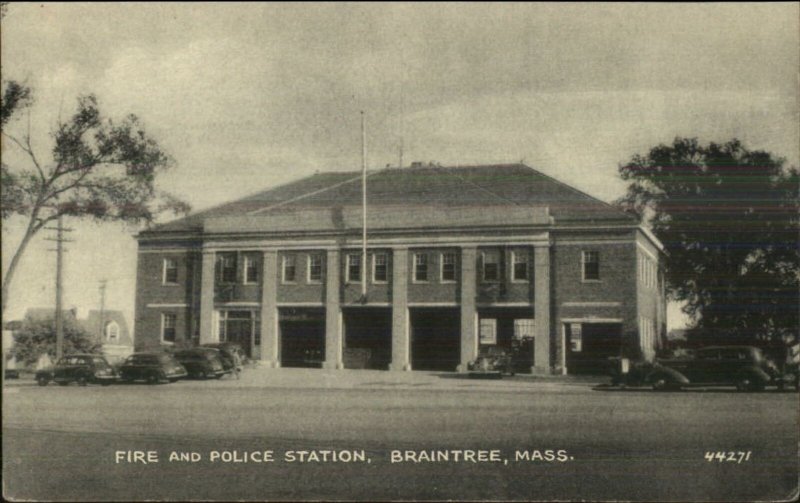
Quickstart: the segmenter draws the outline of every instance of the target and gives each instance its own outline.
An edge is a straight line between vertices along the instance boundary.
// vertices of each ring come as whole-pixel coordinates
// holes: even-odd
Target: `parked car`
[[[154,353],[134,353],[127,358],[120,367],[119,371],[121,380],[125,382],[132,382],[138,380],[143,380],[150,384],[156,384],[160,382],[174,382],[189,375],[186,370],[173,356],[166,353]]]
[[[67,385],[71,382],[75,382],[82,386],[92,383],[97,383],[103,385],[108,385],[116,381],[117,374],[105,358],[101,355],[85,354],[75,354],[64,356],[58,360],[54,366],[36,371],[35,378],[39,386],[45,386],[52,381],[62,385]]]
[[[238,354],[240,365],[239,370],[242,370],[241,365],[247,362],[247,357],[239,344],[232,342],[217,342],[215,343],[205,343],[200,345],[200,347],[216,349],[220,351],[227,369],[232,369],[234,365],[234,353]]]
[[[227,373],[232,372],[230,367],[226,370],[223,362],[223,358],[219,350],[212,348],[194,348],[175,352],[174,357],[186,370],[189,377],[198,378],[220,378]]]
[[[504,374],[515,375],[514,363],[512,355],[509,351],[502,347],[490,346],[481,351],[476,359],[468,363],[468,371],[471,376],[481,376],[500,377]]]
[[[707,385],[733,385],[741,391],[762,390],[768,385],[780,386],[783,382],[783,376],[774,363],[765,357],[761,349],[750,346],[713,346],[695,350],[693,354],[668,359],[658,359],[646,376],[644,382],[652,386],[654,390],[677,389],[683,387]]]

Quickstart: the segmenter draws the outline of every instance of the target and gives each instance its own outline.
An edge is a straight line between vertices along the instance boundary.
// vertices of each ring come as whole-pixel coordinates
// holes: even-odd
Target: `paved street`
[[[25,499],[91,500],[128,499],[531,499],[704,500],[731,501],[791,498],[798,483],[798,394],[773,392],[743,394],[725,390],[688,391],[662,394],[648,391],[600,391],[586,383],[531,380],[478,381],[420,373],[340,372],[259,369],[246,371],[241,381],[182,382],[158,386],[136,385],[41,388],[26,382],[5,385],[3,397],[3,463],[6,497]],[[133,463],[130,451],[155,451],[158,463]],[[743,452],[734,460],[704,459],[707,451]],[[196,461],[168,461],[172,451],[201,457]],[[443,456],[430,450],[448,450],[449,461],[428,461]],[[338,461],[314,461],[335,455]],[[472,450],[475,461],[462,461]]]

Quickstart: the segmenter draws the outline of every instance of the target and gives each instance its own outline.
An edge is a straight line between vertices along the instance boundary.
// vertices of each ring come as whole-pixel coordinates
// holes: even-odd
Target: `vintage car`
[[[695,386],[734,386],[741,391],[763,390],[767,385],[781,386],[783,377],[775,364],[765,357],[761,349],[750,346],[711,346],[699,349],[682,357],[663,359],[657,359],[650,368],[642,366],[646,370],[642,383],[652,386],[654,390],[664,390]]]
[[[226,370],[223,362],[223,358],[219,350],[212,348],[194,348],[175,352],[174,357],[186,370],[189,377],[196,378],[220,378],[227,373],[231,372],[231,366]]]
[[[131,382],[139,380],[143,380],[150,384],[155,384],[163,382],[174,382],[189,375],[186,370],[173,356],[166,353],[135,353],[129,356],[119,368],[120,379],[124,382]]]
[[[505,348],[493,346],[489,346],[482,350],[476,359],[468,363],[468,372],[471,377],[500,377],[504,374],[513,376],[515,373],[514,359],[510,351]]]
[[[101,355],[87,354],[73,354],[61,357],[53,367],[42,369],[36,372],[35,379],[40,386],[45,386],[52,381],[62,385],[67,385],[71,382],[75,382],[82,386],[92,383],[107,385],[117,380],[117,374],[105,358]]]
[[[247,362],[247,357],[239,344],[232,342],[218,342],[214,343],[205,343],[200,345],[199,347],[216,349],[220,351],[226,370],[232,370],[235,361],[234,354],[238,355],[240,364],[239,367],[240,372],[242,369],[242,365]]]

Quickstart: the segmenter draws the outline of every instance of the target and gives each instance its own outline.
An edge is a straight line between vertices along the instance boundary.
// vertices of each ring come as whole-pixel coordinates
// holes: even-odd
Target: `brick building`
[[[486,346],[516,347],[536,373],[592,372],[609,356],[635,352],[651,357],[665,329],[665,299],[660,265],[662,245],[627,214],[522,164],[485,166],[390,168],[368,172],[368,253],[365,261],[361,254],[361,175],[356,172],[318,174],[139,233],[135,337],[137,349],[225,340],[238,341],[253,358],[271,366],[369,367],[396,370],[423,369],[460,370]],[[366,297],[360,294],[365,277]]]

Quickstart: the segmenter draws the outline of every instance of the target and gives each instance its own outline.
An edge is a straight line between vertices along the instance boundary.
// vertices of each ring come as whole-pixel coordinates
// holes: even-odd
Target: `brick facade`
[[[281,366],[281,308],[324,310],[324,367],[342,368],[348,340],[343,327],[343,309],[387,309],[392,371],[413,369],[414,327],[409,313],[415,309],[457,309],[460,340],[452,351],[461,371],[478,354],[482,332],[494,322],[500,339],[517,336],[517,324],[532,323],[533,352],[529,369],[540,374],[569,372],[567,362],[581,351],[581,331],[591,335],[590,324],[620,331],[620,351],[638,350],[647,357],[653,354],[665,322],[665,301],[660,272],[660,244],[626,217],[611,214],[602,225],[579,219],[563,223],[545,207],[526,216],[518,210],[490,207],[479,213],[455,212],[450,226],[445,219],[428,226],[417,216],[402,228],[374,222],[370,229],[367,262],[362,262],[358,229],[313,230],[313,221],[302,220],[302,232],[292,232],[289,222],[267,215],[250,216],[235,228],[236,216],[224,215],[225,225],[215,224],[212,215],[207,224],[195,229],[157,229],[140,235],[137,281],[136,328],[137,350],[163,346],[163,314],[175,315],[175,345],[217,340],[221,330],[237,330],[236,336],[248,342],[251,355],[269,365]],[[352,277],[351,261],[359,261],[360,273],[367,276],[367,296],[363,298],[360,278]],[[177,267],[177,280],[165,282],[165,259],[170,269]],[[227,318],[240,320],[226,328]],[[485,221],[498,222],[487,228]]]

